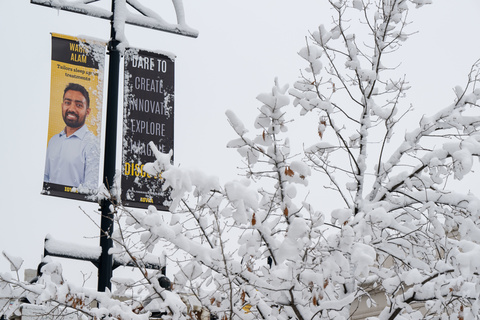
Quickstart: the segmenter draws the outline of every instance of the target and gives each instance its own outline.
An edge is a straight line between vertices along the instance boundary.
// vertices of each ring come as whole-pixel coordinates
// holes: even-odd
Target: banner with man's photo
[[[58,34],[52,34],[51,83],[48,135],[43,187],[42,194],[89,201],[94,201],[100,182],[100,142],[102,115],[104,77],[103,73],[105,61],[106,44],[95,40],[84,39]]]
[[[168,190],[163,190],[163,181],[160,173],[154,174],[149,173],[144,170],[145,164],[156,161],[151,145],[152,143],[160,152],[168,154],[174,148],[174,58],[163,54],[130,48],[125,51],[124,62],[125,73],[124,84],[124,120],[122,173],[121,177],[122,195],[122,203],[127,206],[145,208],[152,204],[161,210],[167,210],[170,200]]]

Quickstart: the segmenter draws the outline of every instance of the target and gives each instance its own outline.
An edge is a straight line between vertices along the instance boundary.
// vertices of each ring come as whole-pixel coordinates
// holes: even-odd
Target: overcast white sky
[[[184,0],[187,24],[200,31],[199,38],[193,39],[127,25],[126,35],[131,47],[167,51],[176,54],[175,130],[175,159],[177,165],[200,168],[208,173],[218,174],[223,182],[239,173],[235,168],[241,164],[236,152],[225,148],[226,142],[236,137],[227,122],[224,114],[226,109],[231,109],[251,128],[259,103],[254,99],[258,94],[270,90],[277,75],[281,84],[295,82],[303,65],[296,52],[305,44],[305,35],[322,23],[329,25],[331,13],[326,0],[246,0],[238,1],[216,0]],[[25,258],[25,268],[36,268],[42,254],[45,235],[50,234],[57,239],[81,244],[98,245],[98,230],[79,208],[80,206],[98,222],[98,218],[93,212],[98,205],[41,195],[47,137],[50,79],[51,32],[75,36],[82,35],[108,40],[110,30],[108,21],[30,4],[29,0],[0,0],[0,140],[0,250]],[[401,72],[406,74],[412,86],[409,96],[418,113],[429,113],[447,105],[454,99],[452,87],[465,84],[470,65],[480,57],[480,0],[433,0],[434,4],[411,12],[410,17],[413,22],[409,31],[420,31],[406,42],[403,48]],[[159,7],[159,14],[173,22],[174,13],[169,0],[165,0],[166,5]],[[8,263],[0,256],[0,272],[8,271]],[[78,273],[74,266],[64,267],[65,274]],[[316,128],[307,128],[301,134],[314,134]],[[147,6],[158,1],[143,1]]]

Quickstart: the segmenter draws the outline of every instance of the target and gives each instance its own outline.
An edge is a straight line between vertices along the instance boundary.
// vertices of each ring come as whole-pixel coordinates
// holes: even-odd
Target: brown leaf
[[[324,282],[323,286],[324,290],[328,285],[329,283],[327,278]]]
[[[246,295],[245,291],[242,291],[241,296],[242,306],[245,302],[245,299]]]
[[[252,218],[252,222],[251,220],[252,226],[256,225],[256,220],[255,213],[253,213]]]
[[[213,305],[215,302],[215,298],[212,297],[210,300],[211,305]]]
[[[285,169],[285,173],[286,175],[291,177],[294,176],[294,171],[290,169],[292,168],[288,167],[290,166],[286,166]]]
[[[317,299],[315,294],[313,297],[313,298],[312,302],[314,306],[317,306],[318,304]]]
[[[190,312],[190,318],[194,319],[201,320],[201,311],[199,310],[194,310]]]
[[[288,212],[289,214],[288,210],[287,206],[286,208],[285,206],[284,213],[285,217],[288,217]]]
[[[263,131],[262,136],[262,137],[265,142],[266,138],[265,139],[266,134],[265,131]]]
[[[137,307],[132,310],[134,312],[132,313],[138,314],[145,308],[141,305]]]
[[[327,125],[327,124],[326,120],[322,119],[319,121],[320,125],[323,125],[323,128],[321,128],[319,127],[318,133],[320,138],[322,139],[323,137],[323,132],[324,132]]]

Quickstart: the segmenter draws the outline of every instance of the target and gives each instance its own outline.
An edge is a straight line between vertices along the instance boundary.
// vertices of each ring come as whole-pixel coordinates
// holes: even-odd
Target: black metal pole
[[[108,46],[109,62],[107,98],[106,128],[103,181],[106,187],[110,189],[114,182],[115,171],[116,153],[117,118],[118,112],[118,98],[119,78],[120,60],[121,56],[118,47],[118,42],[114,25],[115,19],[115,0],[112,1],[111,39]],[[113,262],[112,256],[108,252],[113,245],[111,237],[114,228],[113,217],[113,213],[110,209],[111,203],[116,199],[103,199],[101,205],[101,219],[100,244],[102,251],[99,262],[98,271],[98,291],[104,292],[106,288],[111,289],[111,282]]]

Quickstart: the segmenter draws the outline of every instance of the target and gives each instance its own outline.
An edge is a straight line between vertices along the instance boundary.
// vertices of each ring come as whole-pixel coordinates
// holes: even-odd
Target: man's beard
[[[85,121],[85,118],[81,119],[77,113],[67,111],[64,115],[63,117],[65,124],[69,127],[74,128],[78,128],[84,125]],[[73,118],[69,118],[68,115],[72,115],[75,117]]]

